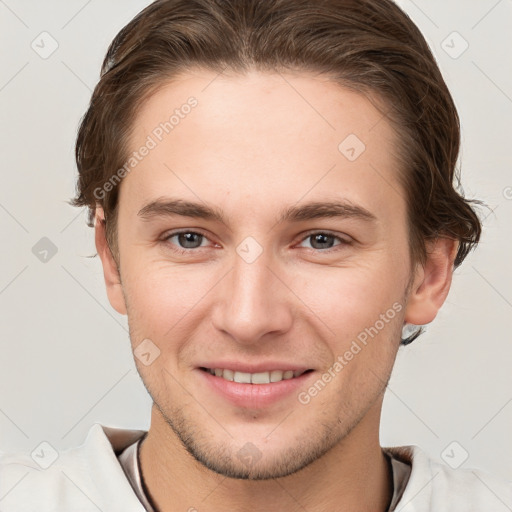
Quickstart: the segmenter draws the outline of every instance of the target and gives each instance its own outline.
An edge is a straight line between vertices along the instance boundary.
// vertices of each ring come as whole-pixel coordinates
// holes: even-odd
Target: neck
[[[256,512],[273,510],[318,512],[328,510],[349,510],[353,512],[374,511],[387,512],[392,496],[393,488],[391,467],[380,446],[378,435],[381,403],[376,403],[356,427],[328,452],[301,470],[289,476],[267,480],[245,480],[229,478],[216,473],[205,467],[191,456],[166,422],[157,408],[153,405],[150,429],[140,448],[140,460],[142,476],[149,496],[158,512],[192,511],[197,510]]]

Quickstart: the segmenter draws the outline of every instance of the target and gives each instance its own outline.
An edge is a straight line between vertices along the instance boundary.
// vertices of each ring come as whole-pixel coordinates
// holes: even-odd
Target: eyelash
[[[172,251],[182,255],[188,254],[199,251],[200,247],[185,249],[175,246],[169,242],[171,238],[181,234],[195,234],[201,236],[206,239],[209,240],[207,236],[200,232],[189,230],[179,230],[167,234],[162,238],[162,242],[167,245],[172,245]],[[350,241],[327,231],[320,231],[315,231],[309,232],[299,241],[302,242],[315,235],[322,234],[332,237],[340,242],[339,244],[327,249],[323,249],[306,248],[316,253],[329,254],[337,250],[336,248],[342,246],[350,245],[352,241]]]

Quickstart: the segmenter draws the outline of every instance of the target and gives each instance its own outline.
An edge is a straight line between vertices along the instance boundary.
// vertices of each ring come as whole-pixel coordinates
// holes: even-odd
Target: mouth
[[[294,371],[290,370],[276,370],[251,373],[236,371],[228,369],[216,368],[209,368],[201,367],[198,369],[227,381],[243,384],[251,384],[258,385],[274,383],[297,378],[305,374],[315,371],[311,369],[305,370],[298,370]]]
[[[317,373],[312,369],[280,370],[276,369],[254,373],[243,372],[230,369],[218,368],[196,367],[198,374],[209,393],[221,398],[239,409],[264,410],[287,400],[289,405],[292,396],[307,387]]]

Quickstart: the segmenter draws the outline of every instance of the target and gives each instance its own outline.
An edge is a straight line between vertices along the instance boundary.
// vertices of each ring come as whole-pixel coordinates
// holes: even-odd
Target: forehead
[[[307,72],[270,73],[251,70],[245,74],[217,74],[207,70],[191,69],[178,75],[171,81],[165,82],[141,105],[135,125],[135,137],[151,131],[172,117],[173,112],[179,114],[179,119],[173,119],[173,138],[178,139],[180,131],[189,136],[187,128],[201,131],[203,141],[213,140],[215,135],[210,128],[215,128],[217,133],[227,133],[238,142],[243,142],[244,149],[265,142],[264,136],[274,141],[276,135],[280,134],[278,142],[286,147],[297,142],[297,135],[313,144],[337,142],[340,136],[352,133],[358,134],[363,141],[372,144],[377,150],[395,135],[384,114],[386,107],[375,93],[370,97],[342,86],[326,76]],[[189,110],[185,105],[193,97],[198,105]],[[251,140],[251,134],[259,137]],[[188,117],[187,123],[180,122]]]
[[[151,145],[151,150],[137,164],[137,168],[126,177],[121,192],[126,188],[141,199],[163,195],[168,190],[191,199],[206,193],[218,200],[236,194],[247,201],[253,198],[266,198],[266,206],[271,207],[272,203],[295,202],[306,196],[311,199],[338,191],[340,195],[359,203],[371,200],[384,206],[390,195],[396,196],[399,189],[395,154],[396,134],[381,110],[364,95],[341,86],[325,76],[306,73],[269,73],[253,71],[245,74],[220,74],[198,69],[187,71],[159,88],[140,108],[135,120],[129,146],[130,151],[137,151],[143,146]]]

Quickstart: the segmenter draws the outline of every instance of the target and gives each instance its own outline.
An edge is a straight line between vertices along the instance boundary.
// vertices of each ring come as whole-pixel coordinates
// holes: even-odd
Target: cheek
[[[317,300],[317,309],[311,307],[328,327],[323,329],[325,341],[328,347],[333,363],[330,373],[335,375],[333,390],[338,389],[340,403],[346,405],[345,414],[358,404],[347,405],[346,400],[353,400],[362,403],[370,402],[381,390],[391,370],[398,347],[405,308],[404,301],[405,279],[401,279],[387,268],[387,272],[379,271],[377,267],[361,268],[344,273],[345,269],[339,270],[336,279],[332,279],[327,293],[319,294],[308,299]]]
[[[292,281],[291,287],[304,302],[326,325],[339,339],[344,340],[354,337],[366,328],[375,324],[383,313],[392,320],[403,307],[404,293],[407,281],[407,269],[403,264],[397,265],[393,258],[384,253],[378,257],[368,259],[368,263],[360,262],[350,267],[338,268],[312,268],[310,273],[295,279],[295,286]]]
[[[200,269],[193,265],[172,266],[164,262],[146,262],[140,268],[133,262],[125,264],[125,272],[127,277],[123,282],[124,289],[133,326],[139,329],[146,329],[144,336],[162,340],[167,336],[174,336],[177,330],[190,322],[196,308],[209,290],[213,289],[218,277],[213,267]]]

